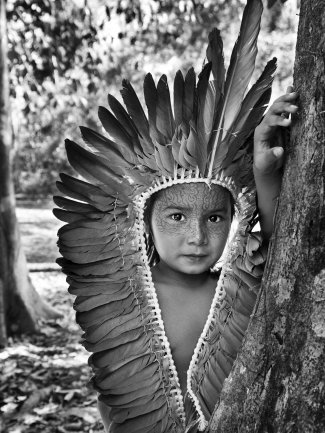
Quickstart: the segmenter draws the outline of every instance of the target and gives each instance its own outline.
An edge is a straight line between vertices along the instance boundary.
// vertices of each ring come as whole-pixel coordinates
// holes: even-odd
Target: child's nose
[[[192,222],[189,228],[188,237],[188,242],[197,245],[207,244],[207,235],[206,230],[203,224],[198,220]]]

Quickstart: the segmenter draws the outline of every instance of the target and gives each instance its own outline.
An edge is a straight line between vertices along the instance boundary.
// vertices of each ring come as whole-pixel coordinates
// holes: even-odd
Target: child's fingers
[[[290,114],[294,113],[298,111],[298,106],[290,103],[289,102],[279,101],[280,102],[276,102],[270,107],[269,112],[271,114],[277,114],[281,115],[282,113],[286,113]]]
[[[281,96],[274,101],[272,105],[276,105],[280,103],[286,103],[295,104],[296,99],[298,98],[298,93],[296,92],[289,92],[291,93],[287,93]]]
[[[287,127],[290,126],[291,122],[291,119],[281,115],[277,115],[273,114],[268,117],[268,122],[269,126],[273,128],[279,126]]]

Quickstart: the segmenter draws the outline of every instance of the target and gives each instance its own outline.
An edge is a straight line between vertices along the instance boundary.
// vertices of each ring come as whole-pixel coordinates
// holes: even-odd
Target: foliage
[[[97,402],[96,393],[87,388],[90,372],[87,362],[87,354],[79,342],[80,332],[74,322],[71,298],[65,287],[63,275],[56,273],[42,273],[33,274],[33,283],[52,306],[62,313],[63,317],[61,321],[51,321],[43,322],[41,327],[42,332],[36,335],[10,339],[8,348],[0,353],[1,374],[0,385],[0,431],[11,433],[23,432],[28,433],[66,433],[72,431],[102,433],[103,429],[97,409]]]
[[[53,191],[59,171],[68,171],[63,142],[65,137],[80,141],[77,125],[81,124],[99,129],[97,118],[97,105],[106,105],[106,96],[109,91],[117,97],[122,77],[129,78],[141,98],[141,84],[146,72],[152,72],[155,78],[166,72],[170,82],[177,69],[186,70],[193,65],[198,73],[204,60],[208,32],[216,26],[220,29],[224,39],[225,57],[229,59],[230,51],[238,32],[240,20],[245,0],[206,0],[202,2],[187,0],[172,1],[168,0],[75,0],[70,3],[66,0],[37,2],[30,0],[7,0],[9,52],[13,124],[16,141],[15,175],[16,191],[31,194],[45,194]],[[277,18],[277,29],[269,33],[270,12],[266,11],[260,39],[260,55],[257,65],[257,76],[265,62],[275,55],[279,57],[278,82],[276,93],[291,82],[297,16],[294,7],[288,2],[283,5],[281,19]]]

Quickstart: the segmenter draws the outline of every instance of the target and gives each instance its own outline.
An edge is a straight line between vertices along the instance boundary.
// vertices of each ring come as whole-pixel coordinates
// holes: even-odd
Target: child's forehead
[[[187,183],[185,184],[180,184],[171,186],[160,191],[159,192],[155,201],[158,205],[165,207],[173,206],[178,207],[200,207],[203,209],[227,207],[230,202],[230,193],[225,188],[215,184],[209,186],[204,183]]]

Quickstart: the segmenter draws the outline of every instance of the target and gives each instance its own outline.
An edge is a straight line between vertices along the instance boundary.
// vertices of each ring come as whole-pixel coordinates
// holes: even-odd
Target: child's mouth
[[[188,254],[190,255],[185,255],[185,257],[191,260],[199,260],[204,258],[207,256],[204,254]]]

